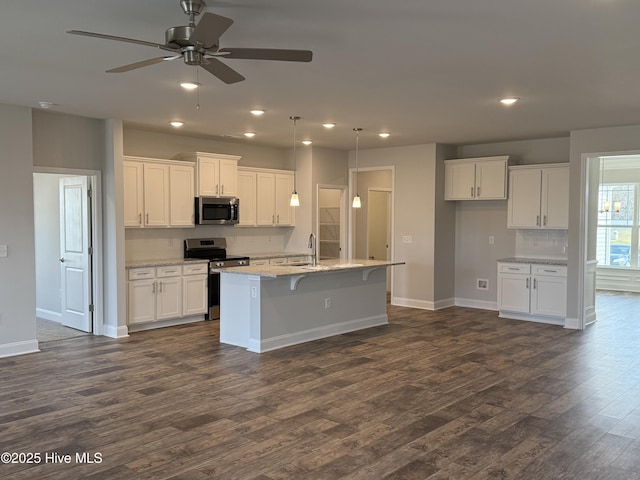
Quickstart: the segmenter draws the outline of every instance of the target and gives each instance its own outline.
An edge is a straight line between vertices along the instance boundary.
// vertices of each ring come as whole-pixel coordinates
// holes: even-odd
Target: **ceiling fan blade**
[[[169,61],[181,58],[181,55],[171,57],[158,57],[126,65],[114,68],[106,71],[106,73],[121,73],[151,65],[163,62],[164,61]]]
[[[202,17],[195,28],[189,39],[190,43],[194,45],[201,45],[206,49],[218,44],[220,36],[233,24],[233,20],[229,18],[207,12],[202,15]]]
[[[313,55],[311,51],[305,50],[270,49],[254,48],[225,48],[218,50],[218,53],[226,54],[225,58],[236,59],[274,60],[279,61],[311,62]]]
[[[239,82],[245,80],[243,76],[234,70],[218,60],[214,58],[209,58],[203,62],[202,67],[225,83],[227,84],[231,84]]]
[[[149,46],[157,48],[164,50],[175,52],[179,52],[179,49],[174,49],[162,44],[129,38],[84,31],[74,30],[68,30],[67,33],[75,35],[85,36],[104,39]]]

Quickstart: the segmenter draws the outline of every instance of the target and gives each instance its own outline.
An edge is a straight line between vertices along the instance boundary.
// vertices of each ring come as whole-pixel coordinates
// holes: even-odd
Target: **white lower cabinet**
[[[159,321],[177,319],[206,313],[208,304],[207,285],[208,263],[202,263],[191,265],[154,266],[128,269],[127,325],[144,324]]]
[[[557,324],[564,324],[566,312],[567,268],[563,266],[540,264],[518,263],[502,263],[498,264],[498,289],[497,298],[500,317],[511,318]]]

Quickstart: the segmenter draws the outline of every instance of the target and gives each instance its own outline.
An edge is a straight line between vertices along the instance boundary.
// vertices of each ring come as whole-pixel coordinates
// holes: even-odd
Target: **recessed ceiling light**
[[[57,104],[51,102],[45,101],[39,101],[38,103],[41,109],[49,109],[57,105]]]
[[[256,134],[253,132],[245,132],[244,135],[246,137],[251,138],[255,136]]]
[[[184,124],[184,122],[180,121],[172,121],[171,120],[170,125],[177,128],[183,126]]]
[[[312,141],[310,140],[303,140],[302,143],[307,146],[311,145],[312,143]]]
[[[265,112],[264,110],[260,109],[254,109],[250,111],[251,114],[255,116],[260,116],[264,114]]]
[[[379,135],[379,137],[384,138],[388,138],[390,135],[390,133],[386,132],[381,132],[377,135]]]
[[[179,85],[183,88],[187,90],[192,90],[197,89],[200,85],[200,83],[194,82],[183,82]]]
[[[519,99],[516,97],[507,97],[509,98],[504,98],[500,100],[501,103],[505,105],[512,105],[518,101]]]
[[[322,126],[328,129],[331,129],[335,127],[337,125],[334,123],[323,123]]]

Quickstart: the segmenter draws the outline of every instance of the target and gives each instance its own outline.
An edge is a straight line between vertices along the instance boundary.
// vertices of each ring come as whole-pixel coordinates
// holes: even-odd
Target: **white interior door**
[[[60,206],[60,255],[61,279],[61,323],[66,326],[87,332],[92,332],[92,316],[90,310],[91,300],[91,260],[90,249],[91,245],[90,214],[88,191],[88,178],[83,176],[61,178],[59,182]]]

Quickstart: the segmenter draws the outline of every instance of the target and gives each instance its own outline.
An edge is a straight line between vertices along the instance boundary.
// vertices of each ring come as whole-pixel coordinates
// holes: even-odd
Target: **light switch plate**
[[[406,235],[402,236],[402,242],[406,244],[411,244],[412,242],[412,236],[410,235]]]
[[[7,257],[8,255],[8,249],[7,245],[0,245],[0,257]]]

